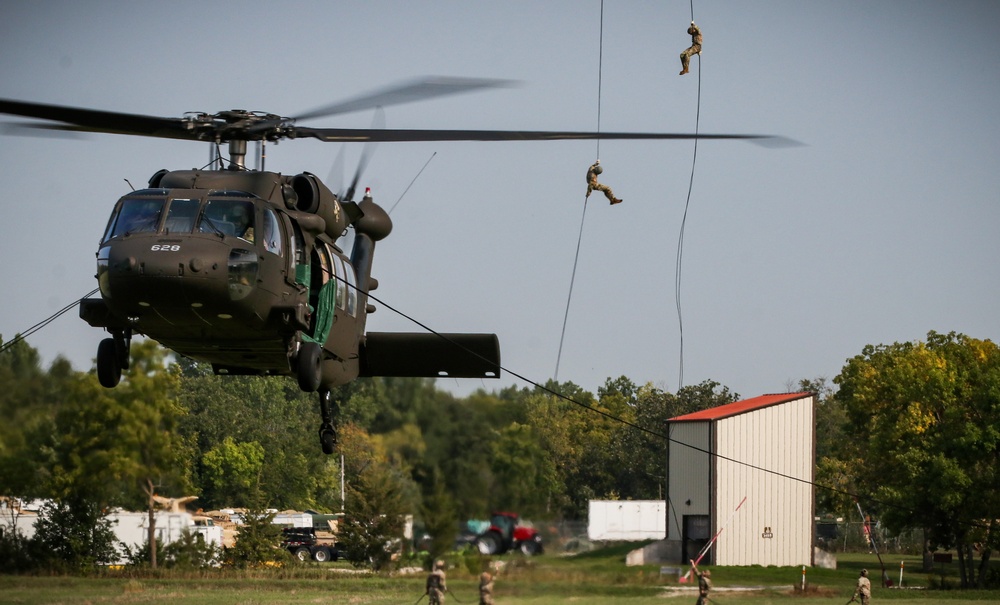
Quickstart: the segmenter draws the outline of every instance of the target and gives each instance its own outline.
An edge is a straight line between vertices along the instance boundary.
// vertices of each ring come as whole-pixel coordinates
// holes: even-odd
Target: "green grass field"
[[[417,603],[423,592],[424,574],[379,576],[357,573],[345,564],[311,565],[256,571],[214,570],[202,573],[110,571],[89,577],[0,576],[0,604],[87,604],[169,603],[173,605],[241,605],[337,603],[367,605],[404,605]],[[504,570],[496,581],[495,600],[498,605],[540,605],[549,603],[650,605],[692,602],[697,598],[691,584],[679,584],[675,576],[661,575],[659,566],[625,567],[623,554],[632,547],[613,547],[573,557],[542,556],[531,559],[506,558]],[[802,579],[802,568],[712,567],[714,587],[712,600],[720,605],[837,604],[849,601],[860,567],[871,570],[874,584],[878,584],[879,566],[874,555],[840,554],[837,570],[806,569],[806,592],[797,589]],[[1000,592],[928,589],[944,580],[956,586],[957,564],[937,568],[932,575],[918,573],[918,557],[884,557],[889,577],[898,585],[900,560],[905,563],[903,589],[875,587],[872,603],[891,601],[894,605],[927,604],[943,601],[953,604],[1000,602]],[[448,605],[478,604],[475,576],[459,566],[448,571]]]

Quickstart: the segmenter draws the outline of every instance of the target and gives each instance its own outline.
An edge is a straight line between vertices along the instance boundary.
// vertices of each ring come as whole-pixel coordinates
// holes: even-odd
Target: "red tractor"
[[[515,513],[505,512],[494,512],[491,516],[491,524],[489,528],[475,539],[474,544],[480,553],[488,555],[501,554],[518,549],[525,555],[541,554],[543,550],[542,539],[538,532],[533,528],[521,525],[519,515]]]

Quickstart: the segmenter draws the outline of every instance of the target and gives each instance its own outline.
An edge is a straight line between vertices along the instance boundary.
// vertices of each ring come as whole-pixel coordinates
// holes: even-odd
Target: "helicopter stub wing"
[[[360,348],[360,376],[459,378],[500,378],[500,353],[498,337],[494,334],[376,333],[367,334]]]

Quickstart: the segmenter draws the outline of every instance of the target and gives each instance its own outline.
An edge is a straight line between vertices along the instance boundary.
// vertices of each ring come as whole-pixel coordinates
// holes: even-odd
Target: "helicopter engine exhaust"
[[[294,203],[297,210],[318,215],[325,221],[326,225],[325,233],[331,238],[335,240],[343,233],[348,223],[342,207],[336,196],[313,174],[305,172],[291,178],[291,184],[297,198]]]

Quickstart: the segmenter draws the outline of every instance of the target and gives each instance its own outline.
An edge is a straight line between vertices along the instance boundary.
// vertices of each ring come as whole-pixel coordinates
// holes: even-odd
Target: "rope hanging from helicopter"
[[[692,164],[686,200],[678,238],[675,269],[675,299],[679,328],[679,371],[677,389],[680,390],[683,386],[684,360],[684,336],[681,297],[681,283],[684,235],[688,211],[690,203],[697,159],[698,145],[698,137],[700,122],[701,78],[700,59],[701,55],[699,47],[697,68],[698,77],[695,129]],[[694,28],[694,21],[693,0],[690,0],[691,23]]]
[[[554,375],[553,379],[557,381],[568,317],[572,296],[584,227],[589,193],[588,189],[588,195],[585,196],[573,266],[561,333]],[[597,114],[597,127],[596,132],[601,133],[601,114],[603,47],[603,22],[604,2],[601,0],[600,19],[599,50]],[[596,138],[596,157],[599,162],[600,154],[600,138]]]
[[[75,307],[83,300],[98,292],[99,289],[95,288],[80,298],[73,301],[54,314],[30,327],[23,331],[16,334],[14,338],[0,346],[0,353],[3,353],[18,343],[50,324],[56,319]]]

